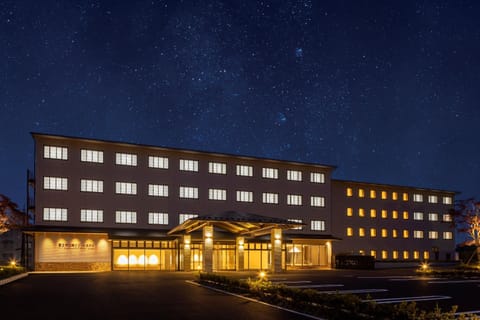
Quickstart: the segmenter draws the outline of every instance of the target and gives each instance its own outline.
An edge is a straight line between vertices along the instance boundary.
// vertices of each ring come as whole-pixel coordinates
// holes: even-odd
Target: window
[[[179,197],[181,198],[194,199],[198,199],[198,188],[196,187],[192,187],[180,186],[179,191]]]
[[[169,193],[169,190],[168,185],[161,185],[153,184],[149,184],[148,187],[148,195],[151,196],[164,197],[168,197]]]
[[[310,175],[310,182],[315,183],[325,183],[325,174],[323,173],[311,172]]]
[[[301,223],[299,224],[303,223],[303,220],[301,219],[288,219],[288,221],[296,223]],[[298,230],[302,230],[302,226],[301,225],[293,228],[291,229]]]
[[[424,219],[423,216],[423,212],[414,212],[414,220],[416,220],[420,221]]]
[[[103,151],[92,150],[86,149],[81,149],[81,162],[85,162],[102,163],[104,162],[103,157]]]
[[[226,190],[224,189],[209,189],[209,200],[226,200]]]
[[[325,221],[323,220],[311,220],[311,230],[314,231],[325,231]]]
[[[133,166],[137,166],[137,156],[136,154],[120,153],[116,153],[116,164],[118,165]]]
[[[237,190],[236,193],[236,200],[239,202],[253,202],[253,192],[249,191],[241,191]]]
[[[181,224],[187,220],[189,219],[198,217],[198,214],[179,214],[179,224]]]
[[[424,250],[423,255],[424,260],[428,260],[429,258],[429,251],[425,251]]]
[[[364,189],[360,189],[362,188],[358,189],[358,197],[363,198],[365,197],[365,193]]]
[[[383,228],[382,227],[381,234],[382,238],[384,238],[388,237],[388,233],[387,229]]]
[[[396,192],[392,192],[392,200],[398,200],[398,193]]]
[[[349,216],[353,216],[353,208],[347,208],[346,215]]]
[[[442,218],[443,222],[451,222],[452,220],[452,216],[449,214],[443,214]]]
[[[302,181],[302,173],[301,171],[293,170],[287,170],[287,180],[296,181]]]
[[[451,205],[452,203],[452,197],[446,196],[444,196],[443,199],[443,204]]]
[[[408,193],[403,193],[402,198],[403,201],[408,201],[409,197],[408,198]]]
[[[403,258],[404,260],[408,260],[409,258],[409,252],[405,250],[403,252]]]
[[[435,195],[429,195],[428,198],[428,203],[438,203],[438,197]]]
[[[137,223],[137,213],[134,211],[116,211],[115,223],[120,223],[133,224]]]
[[[347,187],[346,192],[347,197],[351,197],[353,196],[353,192],[352,188],[348,188]]]
[[[253,176],[253,166],[245,165],[236,165],[236,175],[239,176]]]
[[[149,212],[148,215],[148,224],[169,225],[168,224],[168,213],[156,212]]]
[[[384,219],[388,218],[387,210],[381,210],[381,215],[382,219]]]
[[[449,231],[445,231],[444,233],[443,231],[443,239],[448,240],[454,239],[453,238],[453,233]]]
[[[428,216],[428,220],[431,221],[438,221],[438,214],[436,213],[429,213]]]
[[[65,147],[61,147],[44,145],[44,158],[49,159],[69,160],[68,159],[68,149]]]
[[[409,219],[409,215],[408,211],[403,211],[403,214],[402,215],[404,220],[408,220]]]
[[[80,220],[82,222],[93,222],[102,223],[103,221],[103,210],[87,209],[81,209]]]
[[[386,191],[381,191],[381,199],[386,200],[388,198],[387,193]]]
[[[155,156],[149,156],[148,159],[148,167],[151,168],[168,169],[169,167],[169,160],[167,157]]]
[[[388,252],[386,250],[382,250],[381,255],[382,255],[382,259],[388,259]]]
[[[423,239],[424,237],[424,232],[421,230],[414,230],[413,233],[413,237],[416,239]]]
[[[291,194],[287,195],[287,204],[290,205],[295,205],[299,206],[302,205],[302,196],[300,195],[294,195]]]
[[[396,229],[392,229],[392,236],[393,238],[397,238],[398,236],[398,231]]]
[[[392,213],[392,219],[398,219],[398,211],[397,210],[393,210]]]
[[[278,193],[262,193],[262,202],[265,203],[269,203],[278,204]]]
[[[420,259],[420,255],[419,251],[415,250],[413,253],[413,258],[416,260]]]
[[[423,195],[421,194],[413,194],[413,201],[416,202],[423,202]]]
[[[278,169],[272,168],[262,168],[262,176],[263,178],[274,179],[278,179]]]
[[[428,238],[431,239],[438,239],[438,232],[436,231],[429,231],[428,234]]]
[[[405,229],[403,231],[403,238],[409,238],[409,231]]]
[[[365,235],[365,228],[361,227],[360,229],[359,227],[359,235],[360,237],[364,237]]]
[[[370,198],[375,199],[376,197],[376,191],[374,190],[370,190]]]
[[[376,254],[377,256],[376,250],[371,250],[370,252],[370,256],[374,257],[376,260]]]
[[[103,181],[101,180],[95,180],[85,179],[81,179],[80,181],[81,186],[80,187],[81,192],[93,192],[102,193],[103,191]]]
[[[358,216],[361,217],[365,217],[365,210],[363,208],[359,208],[358,211]]]
[[[311,201],[311,206],[314,207],[325,207],[325,198],[320,196],[312,196],[310,197]]]
[[[209,173],[217,174],[221,174],[225,175],[226,173],[226,163],[213,162],[209,162]]]
[[[137,193],[137,185],[136,183],[122,182],[116,182],[116,193],[119,194],[125,194],[136,195]]]
[[[351,227],[347,227],[346,232],[348,237],[349,236],[353,236],[353,228]]]
[[[192,160],[180,159],[180,165],[179,169],[182,171],[187,171],[198,172],[198,161],[196,160]]]
[[[398,251],[397,250],[393,250],[392,254],[392,258],[394,259],[398,259]]]
[[[43,213],[43,220],[48,221],[67,221],[67,209],[65,208],[44,208]]]
[[[44,189],[49,190],[68,190],[68,180],[67,178],[53,177],[44,177]]]
[[[377,233],[376,234],[376,229],[374,228],[370,228],[370,237],[376,237]]]

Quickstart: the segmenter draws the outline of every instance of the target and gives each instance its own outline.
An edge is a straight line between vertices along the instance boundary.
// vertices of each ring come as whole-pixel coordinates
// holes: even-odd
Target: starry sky
[[[212,1],[143,1],[1,0],[0,5],[0,108],[2,124],[0,135],[0,191],[25,208],[26,170],[33,169],[33,140],[29,132],[38,132],[148,144],[335,165],[334,178],[459,191],[457,198],[480,197],[480,161],[480,1],[341,1]]]

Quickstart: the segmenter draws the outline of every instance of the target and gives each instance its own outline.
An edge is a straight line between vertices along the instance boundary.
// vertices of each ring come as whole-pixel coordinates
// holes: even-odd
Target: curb
[[[0,280],[0,286],[5,285],[16,280],[23,278],[29,275],[29,273],[22,273],[11,277]]]

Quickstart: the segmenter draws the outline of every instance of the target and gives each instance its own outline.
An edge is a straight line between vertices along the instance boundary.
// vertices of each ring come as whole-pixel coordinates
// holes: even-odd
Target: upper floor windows
[[[239,176],[253,176],[253,166],[247,165],[236,165],[236,175]]]
[[[67,178],[55,177],[44,177],[44,189],[49,190],[68,190],[68,180]]]
[[[102,223],[103,221],[103,210],[87,209],[81,209],[80,220],[82,222],[93,222]]]
[[[443,232],[443,239],[448,240],[449,240],[453,239],[453,233],[450,231],[447,231]]]
[[[168,213],[154,212],[149,212],[148,215],[148,224],[167,225],[168,225]]]
[[[414,212],[414,220],[418,220],[420,221],[424,219],[423,216],[423,212]]]
[[[221,174],[225,175],[226,173],[226,163],[213,162],[209,162],[209,173],[217,174]]]
[[[274,168],[262,168],[262,176],[263,178],[274,179],[278,179],[278,169]]]
[[[446,196],[444,196],[443,199],[443,204],[451,205],[452,203],[452,197]]]
[[[262,193],[262,202],[265,203],[278,204],[278,193]]]
[[[398,200],[398,192],[392,192],[392,200]]]
[[[116,153],[116,164],[118,165],[133,166],[137,166],[137,156],[136,154],[124,153]]]
[[[179,214],[179,224],[181,224],[187,220],[189,219],[198,217],[198,214]]]
[[[374,190],[370,190],[370,197],[371,199],[375,199],[376,197],[376,191]]]
[[[346,193],[347,197],[352,197],[353,195],[353,189],[349,187],[346,189]]]
[[[323,220],[311,220],[311,230],[314,231],[324,231],[326,230],[325,225],[325,221]]]
[[[314,207],[325,207],[325,198],[320,196],[311,196],[310,198],[311,202],[311,206]]]
[[[179,197],[181,198],[194,199],[198,199],[198,188],[196,187],[192,187],[180,186],[179,191]]]
[[[287,204],[290,205],[295,205],[299,206],[302,205],[302,196],[300,195],[296,195],[288,194],[287,197]]]
[[[381,191],[381,199],[385,200],[389,197],[388,196],[386,191]]]
[[[436,213],[429,213],[428,216],[428,220],[431,221],[438,221],[438,214]]]
[[[209,189],[209,199],[212,200],[226,200],[226,190],[224,189]]]
[[[402,200],[404,201],[408,201],[409,197],[408,198],[408,193],[403,193],[402,196]]]
[[[43,213],[43,220],[48,221],[67,221],[67,214],[68,212],[66,208],[44,208]]]
[[[370,209],[370,217],[372,218],[376,218],[377,214],[377,210],[375,209]]]
[[[136,195],[137,193],[137,185],[136,183],[122,182],[116,182],[115,186],[117,195],[118,194],[125,194]]]
[[[103,154],[104,156],[103,151],[93,150],[85,149],[81,149],[81,161],[84,162],[103,163],[104,161]]]
[[[116,223],[135,224],[137,223],[137,212],[133,211],[116,211],[115,220]]]
[[[421,194],[413,194],[413,201],[416,202],[423,202],[423,195]]]
[[[155,156],[149,156],[148,159],[148,166],[149,168],[153,168],[168,169],[169,167],[169,160],[167,157]]]
[[[325,175],[324,173],[312,172],[310,174],[310,182],[315,183],[325,183]]]
[[[414,230],[413,233],[413,237],[416,239],[423,239],[424,237],[424,231],[420,230]]]
[[[438,203],[438,197],[435,195],[429,195],[428,198],[428,203]]]
[[[101,180],[95,180],[85,179],[81,179],[80,184],[80,190],[83,192],[95,192],[102,193],[103,191],[103,181]]]
[[[68,150],[66,147],[62,147],[45,145],[44,148],[44,158],[51,159],[68,160]]]
[[[236,190],[236,201],[241,202],[253,202],[253,192],[249,191],[242,191],[238,190],[237,192]]]
[[[179,165],[179,169],[182,171],[187,171],[198,172],[198,161],[196,160],[194,160],[180,159]]]
[[[297,170],[287,170],[287,180],[296,181],[302,181],[302,172]]]
[[[442,219],[443,222],[452,222],[452,215],[450,214],[443,214]]]
[[[429,231],[428,234],[428,238],[431,239],[438,239],[438,231]]]
[[[365,193],[364,189],[358,189],[358,197],[363,198],[365,197]]]
[[[169,193],[169,190],[168,185],[161,185],[153,184],[149,184],[148,187],[148,195],[151,196],[164,197],[168,197]]]

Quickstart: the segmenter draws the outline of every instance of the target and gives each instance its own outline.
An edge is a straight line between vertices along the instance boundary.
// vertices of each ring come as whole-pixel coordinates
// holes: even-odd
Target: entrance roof
[[[179,232],[190,233],[207,225],[211,225],[239,235],[252,236],[259,236],[267,234],[271,232],[271,229],[277,228],[284,229],[292,229],[303,225],[305,224],[290,221],[285,219],[269,217],[250,213],[231,211],[227,211],[219,213],[205,215],[189,219],[169,231],[168,234],[181,233]]]

